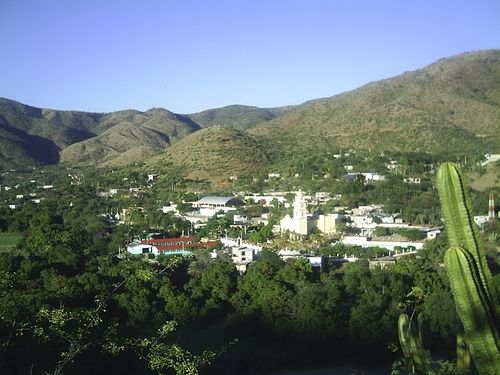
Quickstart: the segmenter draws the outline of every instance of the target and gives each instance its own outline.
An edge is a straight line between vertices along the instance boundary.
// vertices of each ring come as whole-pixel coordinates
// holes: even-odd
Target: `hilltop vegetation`
[[[192,134],[170,147],[163,153],[147,162],[148,166],[153,170],[160,171],[167,171],[172,169],[184,171],[186,177],[195,180],[218,182],[226,181],[232,175],[240,176],[257,172],[261,168],[267,165],[268,159],[264,148],[256,138],[244,132],[233,129],[228,129],[216,126]]]
[[[264,123],[271,120],[293,108],[294,107],[266,108],[262,108],[240,105],[232,105],[226,107],[206,110],[198,113],[192,114],[187,116],[197,123],[204,127],[219,126],[241,130],[246,130],[258,124]]]
[[[287,139],[287,148],[293,140],[293,148],[307,146],[311,137],[324,138],[327,144],[338,147],[382,151],[423,151],[436,154],[467,154],[499,148],[500,142],[500,51],[485,51],[466,54],[447,59],[443,59],[423,69],[366,85],[356,90],[329,98],[308,102],[267,123],[257,126],[249,131],[254,134],[276,139]]]

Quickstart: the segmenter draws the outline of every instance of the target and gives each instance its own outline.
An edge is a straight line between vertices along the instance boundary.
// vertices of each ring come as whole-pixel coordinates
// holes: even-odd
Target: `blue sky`
[[[366,83],[421,68],[441,58],[474,50],[500,48],[500,1],[496,0],[300,0],[84,0],[0,0],[0,95],[38,107],[104,112],[130,108],[145,110],[154,107],[163,107],[178,113],[188,113],[235,104],[269,107],[296,104],[354,89]]]

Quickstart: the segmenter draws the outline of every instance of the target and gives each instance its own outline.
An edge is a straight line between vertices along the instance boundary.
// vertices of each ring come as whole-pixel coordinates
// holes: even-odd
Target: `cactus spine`
[[[440,166],[437,177],[437,185],[450,246],[445,255],[445,265],[459,317],[464,327],[464,338],[471,355],[472,361],[479,374],[500,374],[500,352],[498,330],[498,316],[500,315],[498,297],[494,289],[492,276],[488,267],[481,240],[473,219],[470,201],[466,189],[464,178],[456,166],[450,163],[446,163]],[[462,346],[458,352],[464,350]]]

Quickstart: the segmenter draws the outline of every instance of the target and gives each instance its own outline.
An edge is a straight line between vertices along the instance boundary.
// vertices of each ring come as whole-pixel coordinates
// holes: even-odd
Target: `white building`
[[[137,243],[132,243],[128,245],[127,246],[127,251],[131,254],[135,255],[152,254],[156,256],[159,253],[157,247],[153,245],[149,244]]]
[[[406,183],[419,185],[420,183],[421,185],[421,178],[419,177],[407,177],[409,178],[404,178],[404,180],[402,180]]]
[[[166,214],[167,213],[178,213],[177,209],[177,205],[176,204],[172,204],[168,206],[163,206],[162,208],[162,212]]]
[[[367,172],[363,172],[365,173],[359,173],[364,176],[366,182],[367,181],[383,181],[385,178],[386,177],[377,173]]]
[[[474,222],[475,222],[477,226],[481,227],[485,226],[483,225],[489,221],[489,216],[485,215],[480,215],[478,216],[474,216]]]
[[[280,220],[279,227],[280,233],[288,232],[300,235],[309,235],[315,227],[324,234],[331,234],[336,232],[336,221],[341,218],[341,214],[335,214],[319,215],[315,216],[307,214],[307,206],[305,197],[300,190],[296,194],[293,206],[293,217],[287,214],[284,218]]]
[[[344,236],[340,242],[345,245],[358,246],[365,248],[372,247],[379,247],[387,249],[392,251],[399,247],[404,249],[413,248],[416,250],[419,250],[423,248],[424,244],[423,242],[399,241],[374,241],[370,239],[372,238],[361,236]]]
[[[241,206],[243,202],[238,198],[230,196],[223,197],[213,196],[207,196],[197,201],[192,203],[193,208],[197,208],[200,216],[211,217],[220,211],[222,211],[225,213],[236,210],[238,206]]]
[[[241,273],[245,272],[248,266],[256,257],[256,253],[254,249],[243,247],[236,246],[236,247],[231,248],[231,257],[235,265],[237,270]]]

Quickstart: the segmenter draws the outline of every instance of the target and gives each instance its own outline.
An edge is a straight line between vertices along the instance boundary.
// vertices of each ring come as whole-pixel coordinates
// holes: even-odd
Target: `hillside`
[[[186,177],[195,180],[202,180],[214,182],[221,182],[228,181],[229,176],[236,176],[249,175],[268,164],[267,156],[258,140],[242,131],[215,126],[198,131],[186,137],[170,147],[162,153],[146,162],[150,169],[159,172],[175,169],[179,169],[185,172]]]
[[[125,111],[108,114],[103,117],[96,129],[103,132],[97,136],[72,145],[61,151],[61,162],[73,165],[90,165],[94,164],[105,165],[122,165],[145,159],[200,128],[197,124],[183,116],[174,114],[164,109],[153,109],[145,112],[133,111]]]
[[[237,105],[232,105],[226,107],[206,110],[198,113],[186,115],[191,119],[203,127],[219,126],[241,130],[245,130],[257,125],[271,120],[293,108],[294,107],[264,108],[260,108],[251,106]]]
[[[95,135],[94,131],[102,115],[93,113],[70,111],[56,111],[28,106],[8,99],[0,98],[0,167],[19,166],[34,164],[51,164],[59,162],[59,151],[69,145],[89,138]]]
[[[175,114],[163,109],[154,109],[144,112],[133,110],[120,111],[104,114],[70,111],[62,111],[32,107],[12,100],[0,98],[0,168],[42,164],[54,164],[60,161],[73,165],[127,164],[148,157],[194,131],[198,131],[201,127],[185,116]]]
[[[163,109],[154,109],[144,112],[129,110],[103,114],[35,108],[7,99],[0,99],[0,169],[15,166],[63,162],[72,165],[120,165],[145,160],[169,147],[171,151],[155,160],[163,160],[166,154],[173,163],[189,166],[191,175],[206,154],[211,163],[201,165],[206,169],[225,170],[225,178],[233,174],[233,169],[241,174],[265,167],[274,168],[291,159],[297,162],[311,154],[326,155],[337,149],[356,149],[372,151],[422,151],[452,158],[465,154],[500,153],[500,49],[468,53],[440,60],[422,69],[368,84],[355,90],[328,98],[315,100],[296,106],[265,109],[249,106],[235,105],[187,115],[178,115]],[[175,147],[171,146],[185,138],[187,142]],[[230,161],[237,154],[241,159]],[[202,130],[214,129],[212,133]]]
[[[396,77],[368,84],[356,90],[329,98],[308,102],[270,121],[248,130],[253,134],[266,137],[286,146],[285,154],[293,153],[295,149],[309,146],[312,139],[322,139],[332,147],[366,149],[374,151],[391,150],[457,154],[496,151],[500,148],[500,50],[469,53],[441,60],[421,70],[405,73]]]

